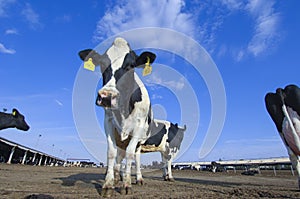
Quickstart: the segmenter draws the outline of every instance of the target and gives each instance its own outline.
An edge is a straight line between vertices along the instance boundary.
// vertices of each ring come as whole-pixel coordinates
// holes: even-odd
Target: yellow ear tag
[[[15,110],[14,112],[13,110],[12,115],[15,116],[16,114]]]
[[[147,62],[145,63],[145,67],[143,71],[143,76],[149,75],[152,71],[152,66],[150,64],[150,59],[151,58],[147,57]]]
[[[84,63],[84,68],[88,70],[93,71],[95,70],[95,65],[92,61],[92,58],[89,58],[87,62],[86,60]]]

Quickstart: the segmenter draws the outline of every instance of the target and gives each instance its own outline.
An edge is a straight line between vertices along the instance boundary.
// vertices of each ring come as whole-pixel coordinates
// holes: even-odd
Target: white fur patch
[[[108,49],[106,53],[111,61],[112,74],[113,73],[114,75],[116,71],[121,68],[126,54],[130,52],[130,48],[126,41],[122,38],[116,38],[112,46]],[[102,89],[107,87],[110,88],[115,88],[116,86],[116,81],[113,75],[112,77]]]
[[[284,118],[282,126],[282,130],[285,138],[289,146],[293,151],[296,155],[300,155],[300,118],[298,114],[289,107],[286,108],[287,111],[284,111],[286,117]]]

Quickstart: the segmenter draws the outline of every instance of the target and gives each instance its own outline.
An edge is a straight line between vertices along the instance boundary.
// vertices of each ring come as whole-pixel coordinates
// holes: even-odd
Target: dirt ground
[[[162,180],[162,172],[159,170],[143,170],[145,185],[141,186],[133,184],[133,195],[121,196],[119,190],[120,189],[116,188],[113,198],[211,198],[292,198],[300,198],[300,192],[298,191],[297,176],[292,176],[291,171],[278,171],[275,177],[273,171],[262,171],[262,173],[254,176],[247,176],[231,171],[227,173],[213,173],[206,171],[180,170],[182,171],[174,170],[174,175],[176,182],[166,182]],[[46,167],[19,165],[14,165],[0,164],[0,198],[43,198],[47,199],[54,198],[101,198],[100,192],[105,176],[105,169],[101,168],[53,167]],[[133,183],[135,181],[133,176]]]

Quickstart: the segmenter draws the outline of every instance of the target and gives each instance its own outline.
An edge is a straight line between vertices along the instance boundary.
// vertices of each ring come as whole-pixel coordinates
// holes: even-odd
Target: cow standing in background
[[[22,114],[20,114],[18,110],[14,108],[11,114],[8,113],[0,112],[0,130],[2,130],[8,128],[16,128],[20,130],[27,131],[29,130],[30,126],[26,123],[25,118]]]
[[[186,125],[183,127],[179,127],[178,124],[174,124],[168,121],[158,120],[154,119],[152,123],[150,132],[151,136],[147,139],[145,143],[138,146],[136,156],[137,184],[143,184],[143,180],[140,168],[140,153],[156,152],[160,152],[161,154],[163,165],[163,177],[165,181],[175,181],[172,175],[171,166],[172,162],[178,153],[183,139],[184,133],[186,130]]]
[[[121,162],[126,157],[126,164],[125,173],[121,190],[121,194],[131,194],[131,166],[133,159],[134,161],[137,146],[144,143],[150,135],[150,127],[153,120],[153,116],[149,97],[146,88],[134,70],[137,66],[143,68],[151,63],[155,60],[156,55],[150,52],[144,52],[139,56],[132,50],[126,40],[122,38],[116,38],[110,48],[102,55],[91,49],[84,50],[79,52],[80,58],[85,61],[90,61],[96,66],[100,65],[103,79],[103,86],[98,92],[98,96],[96,100],[96,105],[104,107],[105,111],[104,126],[107,139],[108,150],[107,153],[107,164],[108,166],[104,185],[102,187],[102,195],[105,197],[110,197],[114,189],[115,183],[114,170],[120,170]]]
[[[287,85],[284,89],[278,88],[275,93],[268,93],[265,97],[265,102],[267,110],[275,124],[278,131],[287,149],[288,154],[293,166],[297,170],[298,176],[298,185],[300,190],[300,158],[299,160],[300,152],[300,89],[295,85]]]

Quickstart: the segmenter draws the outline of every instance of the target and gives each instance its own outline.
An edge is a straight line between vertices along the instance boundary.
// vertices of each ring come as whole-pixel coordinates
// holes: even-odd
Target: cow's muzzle
[[[100,90],[98,93],[98,95],[96,101],[96,105],[101,106],[107,108],[111,108],[113,109],[118,108],[118,94],[116,93],[111,92],[103,90]]]

